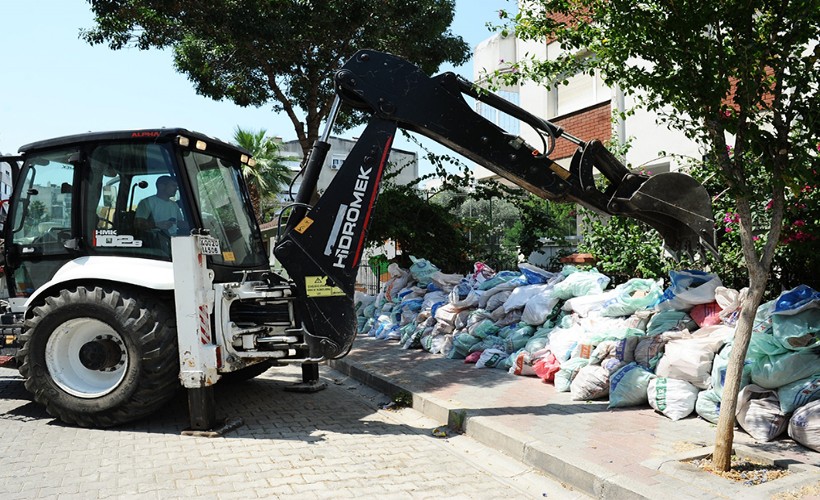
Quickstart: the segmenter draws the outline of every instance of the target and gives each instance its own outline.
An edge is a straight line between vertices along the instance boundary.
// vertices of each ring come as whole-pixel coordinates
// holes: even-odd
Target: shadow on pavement
[[[296,440],[313,443],[322,441],[328,433],[356,436],[365,435],[400,435],[424,433],[430,434],[428,430],[384,421],[374,417],[380,405],[389,402],[388,398],[364,389],[352,381],[334,380],[326,376],[327,367],[322,367],[322,380],[327,383],[327,389],[316,393],[301,393],[287,392],[285,388],[299,381],[301,377],[291,368],[274,368],[255,379],[239,383],[215,385],[216,412],[219,423],[229,418],[241,418],[244,425],[225,434],[224,439],[255,439]],[[46,424],[69,428],[49,415],[43,406],[33,401],[16,370],[2,369],[0,373],[0,421],[16,421],[25,422],[42,421]],[[112,428],[110,432],[137,432],[156,434],[180,434],[189,427],[187,395],[181,388],[177,395],[155,414],[147,418]],[[187,435],[184,439],[204,439]]]

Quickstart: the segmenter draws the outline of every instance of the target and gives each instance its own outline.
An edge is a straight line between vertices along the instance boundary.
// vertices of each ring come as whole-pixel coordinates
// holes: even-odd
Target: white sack
[[[509,312],[516,309],[523,308],[531,298],[538,294],[548,290],[552,288],[551,285],[541,284],[537,284],[535,285],[525,285],[517,287],[512,291],[503,305],[505,312]]]
[[[788,417],[782,413],[776,391],[765,389],[754,384],[750,384],[742,389],[738,395],[738,404],[736,412],[737,420],[741,427],[750,435],[757,440],[767,442],[773,440],[785,431],[789,423]]]
[[[459,274],[446,274],[436,270],[430,277],[431,281],[439,288],[448,294],[453,288],[460,283],[463,278],[463,276]]]
[[[788,429],[788,435],[797,442],[806,447],[818,452],[820,452],[820,401],[815,401],[798,409],[790,419]]]
[[[679,420],[691,414],[694,410],[699,390],[689,382],[663,377],[658,377],[651,380],[648,385],[647,394],[650,406],[657,411],[663,414],[673,420]]]
[[[525,305],[522,315],[521,320],[530,325],[539,326],[545,323],[550,314],[558,303],[559,299],[553,296],[549,289],[536,294]]]
[[[581,368],[571,382],[570,387],[571,399],[576,401],[597,399],[608,396],[609,392],[609,383],[610,371],[599,365],[589,365]]]
[[[655,371],[659,376],[683,380],[689,382],[700,389],[708,389],[710,381],[712,365],[715,354],[727,340],[731,339],[733,328],[723,325],[715,325],[701,328],[687,338],[671,340],[665,344],[663,357],[659,361]]]
[[[483,351],[476,363],[475,368],[492,368],[499,365],[511,355],[502,350],[494,348],[490,348]]]
[[[574,312],[582,316],[588,316],[592,311],[601,311],[604,302],[618,296],[619,291],[611,290],[607,292],[579,296],[566,300],[562,308],[564,310]]]

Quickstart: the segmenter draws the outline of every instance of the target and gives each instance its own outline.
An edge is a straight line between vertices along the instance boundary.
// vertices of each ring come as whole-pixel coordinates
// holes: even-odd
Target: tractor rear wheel
[[[110,427],[142,418],[156,411],[174,395],[179,386],[179,367],[174,316],[162,301],[133,290],[116,290],[78,286],[45,298],[44,304],[34,308],[32,316],[25,323],[25,331],[20,338],[22,346],[18,353],[19,370],[35,400],[45,406],[49,414],[64,422],[85,427]]]

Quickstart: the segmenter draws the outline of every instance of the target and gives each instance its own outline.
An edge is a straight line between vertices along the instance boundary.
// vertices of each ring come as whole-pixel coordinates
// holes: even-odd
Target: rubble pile
[[[516,376],[538,377],[559,391],[569,392],[573,400],[608,399],[609,408],[649,405],[673,421],[695,414],[709,422],[716,423],[736,325],[749,291],[725,288],[716,274],[693,270],[671,271],[666,289],[663,280],[635,278],[610,289],[610,278],[594,269],[566,266],[556,274],[524,262],[517,269],[497,272],[480,262],[469,275],[445,274],[429,261],[414,258],[409,270],[392,263],[388,269],[390,277],[378,295],[355,294],[359,334],[397,342],[402,349],[419,349],[484,368],[503,369]],[[758,441],[769,441],[786,434],[806,447],[820,452],[820,293],[803,284],[758,307],[744,367],[736,417],[740,427]]]

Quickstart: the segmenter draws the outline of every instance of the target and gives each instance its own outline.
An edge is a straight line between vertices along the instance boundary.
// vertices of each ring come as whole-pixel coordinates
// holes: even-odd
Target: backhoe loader
[[[584,141],[449,72],[431,78],[413,64],[390,54],[362,49],[335,73],[336,98],[325,129],[304,164],[301,187],[287,210],[287,221],[275,244],[274,255],[286,272],[273,273],[241,170],[254,161],[248,151],[200,133],[178,128],[89,133],[40,141],[20,147],[19,155],[1,158],[12,166],[14,189],[4,230],[4,262],[10,298],[2,317],[2,347],[16,349],[17,366],[35,400],[62,422],[87,427],[111,427],[158,412],[182,385],[187,391],[192,429],[209,430],[217,425],[213,387],[222,377],[251,378],[280,363],[299,363],[308,389],[318,384],[318,363],[346,355],[356,337],[354,287],[382,177],[396,132],[400,128],[429,137],[540,197],[559,202],[578,203],[602,213],[628,216],[648,223],[662,235],[669,251],[689,253],[715,250],[715,233],[709,193],[690,176],[677,172],[647,176],[631,172],[597,141]],[[343,105],[369,114],[369,123],[326,191],[317,197],[316,182],[329,149],[329,133]],[[167,176],[176,182],[179,192],[170,198],[179,207],[178,218],[145,222],[138,207]],[[537,131],[543,142],[535,147],[477,114],[464,97],[470,97],[509,114]],[[569,169],[563,168],[548,157],[556,140],[568,140],[578,145]],[[609,187],[596,187],[596,173],[604,177]]]

